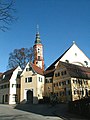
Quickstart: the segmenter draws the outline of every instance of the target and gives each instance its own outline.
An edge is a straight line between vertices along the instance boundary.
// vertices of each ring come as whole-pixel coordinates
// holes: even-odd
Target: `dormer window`
[[[87,67],[88,63],[87,61],[86,61],[84,61]]]
[[[69,60],[65,60],[66,63],[69,63]]]
[[[3,80],[5,77],[5,75],[3,75]]]
[[[32,69],[32,67],[28,67],[30,68],[26,68],[26,71],[31,71]]]

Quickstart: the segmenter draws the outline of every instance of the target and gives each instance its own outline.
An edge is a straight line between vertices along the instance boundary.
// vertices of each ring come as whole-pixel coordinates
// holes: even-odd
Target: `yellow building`
[[[68,63],[62,62],[60,61],[57,66],[54,73],[53,81],[54,91],[53,91],[56,96],[57,96],[59,102],[60,101],[65,102],[77,100],[82,98],[90,96],[90,68],[86,67],[84,67]]]
[[[44,96],[49,97],[53,92],[53,78],[55,69],[51,69],[53,70],[48,70],[44,72],[45,79],[44,90]]]

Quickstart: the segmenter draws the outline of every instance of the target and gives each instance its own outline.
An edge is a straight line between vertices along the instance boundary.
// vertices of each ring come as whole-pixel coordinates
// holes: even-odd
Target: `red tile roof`
[[[44,75],[44,71],[40,68],[34,64],[32,63],[30,63],[34,71],[39,74]]]

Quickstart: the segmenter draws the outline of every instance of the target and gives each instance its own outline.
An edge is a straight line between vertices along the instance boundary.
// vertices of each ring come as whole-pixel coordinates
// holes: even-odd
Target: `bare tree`
[[[14,51],[9,54],[8,67],[10,68],[14,68],[18,66],[19,66],[23,69],[24,69],[28,61],[29,62],[33,61],[34,56],[33,58],[34,55],[32,46],[31,48],[27,49],[29,48],[14,49]]]
[[[5,31],[8,29],[9,29],[9,25],[16,19],[13,15],[14,14],[16,10],[14,9],[14,5],[15,1],[14,3],[15,0],[0,0],[0,30]]]

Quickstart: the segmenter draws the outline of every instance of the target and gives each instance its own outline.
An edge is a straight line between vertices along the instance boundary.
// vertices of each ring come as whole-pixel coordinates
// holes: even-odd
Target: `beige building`
[[[20,98],[20,102],[22,103],[26,103],[26,102],[30,103],[37,104],[40,99],[43,99],[44,91],[44,77],[42,69],[32,63],[28,63],[21,75],[21,90],[20,94],[21,92]]]

